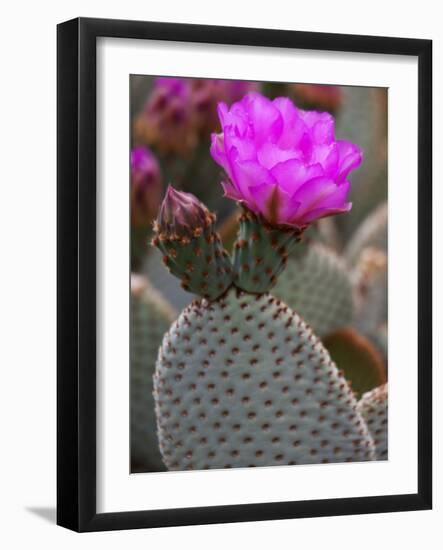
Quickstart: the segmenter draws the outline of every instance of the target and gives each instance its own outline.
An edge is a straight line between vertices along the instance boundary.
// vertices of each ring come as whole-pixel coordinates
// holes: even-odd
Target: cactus
[[[289,258],[286,267],[273,291],[275,295],[283,300],[292,308],[298,312],[320,337],[352,324],[354,312],[352,282],[345,264],[337,254],[332,250],[319,243],[308,244],[306,253],[299,256]]]
[[[160,455],[157,438],[153,394],[153,383],[152,378],[159,346],[165,333],[177,315],[164,300],[151,286],[145,277],[131,275],[131,308],[130,313],[131,329],[130,333],[131,347],[130,387],[131,407],[131,471],[160,471],[165,469]]]
[[[364,394],[358,404],[358,410],[366,422],[373,439],[376,451],[376,460],[388,460],[388,385],[384,384]]]
[[[372,439],[357,408],[357,402],[343,375],[339,372],[322,343],[296,312],[268,292],[285,263],[288,252],[297,245],[301,230],[270,226],[249,211],[245,211],[239,237],[234,246],[233,269],[228,269],[228,257],[213,230],[214,218],[198,200],[186,193],[168,192],[156,223],[154,243],[165,255],[165,265],[200,297],[184,310],[165,335],[158,356],[154,380],[154,392],[160,449],[166,466],[171,470],[299,464],[371,460],[375,457]],[[209,268],[206,255],[192,252],[211,246],[211,279],[206,278],[207,286],[201,287],[201,273]],[[266,266],[261,263],[258,258],[266,258]],[[191,280],[188,273],[196,274]]]
[[[388,212],[387,203],[382,203],[362,222],[349,242],[345,251],[345,257],[351,265],[356,263],[362,252],[365,248],[370,247],[377,248],[387,253],[387,248],[388,230],[387,226],[388,220]]]

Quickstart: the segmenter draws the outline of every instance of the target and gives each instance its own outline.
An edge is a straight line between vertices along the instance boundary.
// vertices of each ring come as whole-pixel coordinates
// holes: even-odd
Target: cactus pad
[[[131,349],[130,383],[131,423],[131,471],[156,471],[165,470],[158,447],[154,406],[152,377],[154,373],[156,359],[163,336],[176,316],[174,312],[157,292],[153,289],[145,278],[132,275],[131,280],[131,306],[130,315],[131,329],[130,333]]]
[[[365,423],[357,410],[357,403],[346,381],[331,361],[328,352],[304,321],[285,304],[268,294],[253,295],[231,288],[224,296],[213,302],[197,300],[184,310],[165,336],[159,353],[154,380],[154,390],[160,447],[164,462],[170,470],[242,467],[370,460],[374,458],[373,443]]]
[[[182,192],[178,192],[169,186],[157,220],[154,225],[155,236],[152,242],[164,255],[163,262],[170,272],[181,280],[182,287],[186,290],[212,300],[224,293],[231,284],[233,279],[232,268],[228,254],[223,247],[221,240],[215,229],[215,215],[191,194]]]
[[[240,218],[240,225],[237,239],[234,244],[233,259],[236,287],[251,293],[261,293],[266,292],[275,285],[278,276],[284,269],[290,252],[301,239],[302,231],[294,228],[270,227],[265,221],[245,208]]]
[[[353,320],[353,299],[352,282],[345,265],[337,254],[319,243],[309,245],[306,254],[297,258],[289,258],[285,270],[280,276],[273,292],[275,296],[282,299],[293,309],[298,312],[320,337],[352,324]]]
[[[358,404],[358,409],[366,422],[373,439],[376,450],[376,460],[388,460],[388,385],[384,384],[364,394]]]

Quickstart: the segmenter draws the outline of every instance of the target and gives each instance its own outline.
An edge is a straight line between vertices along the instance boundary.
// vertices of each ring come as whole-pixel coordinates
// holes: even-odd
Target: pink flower
[[[226,196],[238,201],[255,213],[263,216],[270,224],[303,227],[318,219],[351,210],[351,204],[346,201],[350,185],[348,179],[349,173],[360,166],[362,159],[362,152],[358,146],[346,141],[334,139],[334,118],[328,113],[299,110],[288,98],[280,97],[272,101],[257,93],[248,93],[241,101],[234,103],[230,109],[223,103],[219,104],[218,111],[223,133],[212,135],[211,156],[226,172],[228,179],[222,183]]]

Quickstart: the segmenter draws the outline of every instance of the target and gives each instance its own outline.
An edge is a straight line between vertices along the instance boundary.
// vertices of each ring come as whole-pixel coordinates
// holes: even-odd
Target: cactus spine
[[[214,261],[222,263],[224,272],[213,271],[214,280],[209,288],[218,289],[218,276],[224,283],[224,291],[210,292],[193,284],[194,290],[201,296],[183,311],[165,335],[158,357],[154,379],[154,392],[160,448],[165,465],[171,470],[280,465],[372,460],[375,456],[373,442],[351,390],[320,341],[299,315],[286,304],[267,293],[285,263],[285,256],[299,237],[299,233],[276,227],[269,231],[260,226],[255,215],[245,213],[238,243],[234,247],[234,278],[228,283],[226,263],[227,254],[222,249]],[[193,234],[171,250],[165,243],[170,241],[171,229],[166,222],[170,217],[159,214],[154,243],[164,251],[168,266],[171,252],[175,263],[174,272],[181,276],[186,270],[186,262],[207,233],[195,229],[209,227],[204,218],[196,214],[204,207],[194,198],[189,199],[187,217],[193,220]],[[165,208],[175,212],[177,221],[183,220],[175,195],[168,193]],[[266,273],[257,257],[269,258],[268,253],[275,261],[273,273]],[[198,262],[205,260],[201,255],[194,258],[196,273],[202,269]],[[259,282],[253,278],[258,264]],[[257,231],[260,239],[253,238]]]

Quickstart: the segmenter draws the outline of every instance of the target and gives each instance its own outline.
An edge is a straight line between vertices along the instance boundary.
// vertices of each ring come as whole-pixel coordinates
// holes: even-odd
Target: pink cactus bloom
[[[212,134],[211,156],[225,171],[228,177],[222,184],[226,196],[238,201],[272,225],[283,225],[301,228],[318,219],[351,210],[351,204],[346,201],[350,186],[348,176],[351,171],[359,167],[362,161],[362,151],[358,146],[344,140],[334,140],[334,118],[328,113],[300,110],[288,98],[280,97],[272,101],[257,93],[250,93],[229,108],[223,103],[219,103],[218,110],[222,130],[221,134]]]

